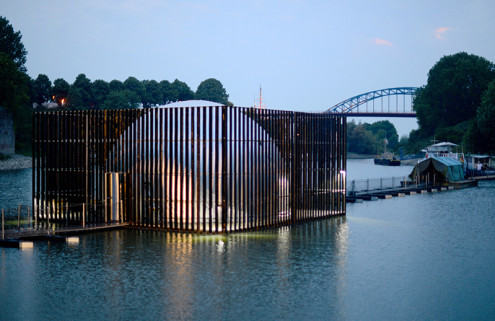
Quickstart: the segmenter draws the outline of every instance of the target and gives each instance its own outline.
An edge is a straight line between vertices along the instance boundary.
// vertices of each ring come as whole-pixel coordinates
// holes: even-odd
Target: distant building
[[[15,136],[13,120],[12,115],[4,108],[0,106],[0,153],[5,154],[15,154]]]

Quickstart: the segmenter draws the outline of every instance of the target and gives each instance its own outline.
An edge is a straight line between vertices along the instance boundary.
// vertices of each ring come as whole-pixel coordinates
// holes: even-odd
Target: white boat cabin
[[[495,169],[495,157],[486,155],[470,154],[465,157],[466,161],[465,165],[465,169],[472,170],[491,170]]]
[[[447,142],[443,142],[431,145],[421,151],[425,153],[425,158],[436,157],[449,157],[458,161],[464,164],[464,155],[462,152],[458,152],[457,149],[459,145],[453,143]]]

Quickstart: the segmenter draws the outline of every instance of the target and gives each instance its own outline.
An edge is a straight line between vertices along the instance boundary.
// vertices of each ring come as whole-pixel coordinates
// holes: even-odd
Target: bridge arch
[[[395,88],[389,88],[372,91],[349,98],[333,106],[325,111],[324,113],[340,114],[351,114],[354,116],[384,116],[407,117],[415,117],[415,113],[411,106],[418,87],[397,87]],[[391,108],[390,99],[388,101],[387,105],[384,109],[383,98],[383,97],[397,96],[395,108]],[[380,98],[382,98],[381,106],[375,106],[369,107],[368,103]],[[403,96],[404,102],[402,108],[399,108],[399,96]],[[405,99],[410,95],[410,107],[406,109]],[[366,105],[366,111],[363,111],[358,108],[363,105]]]

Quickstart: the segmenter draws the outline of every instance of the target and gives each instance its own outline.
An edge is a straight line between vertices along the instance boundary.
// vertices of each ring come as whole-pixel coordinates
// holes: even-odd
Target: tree
[[[490,153],[495,153],[495,81],[492,81],[483,95],[481,104],[477,111],[475,122],[476,126],[479,131],[479,134],[473,135],[472,139],[479,152]]]
[[[22,72],[18,70],[17,66],[11,58],[4,53],[0,53],[0,105],[8,109],[14,114],[16,113],[20,106],[29,102],[28,89],[28,84],[29,78]]]
[[[173,87],[172,86],[170,82],[166,80],[163,80],[159,83],[162,89],[163,95],[162,102],[165,104],[176,101],[178,100],[179,94],[177,90]]]
[[[228,98],[229,96],[226,91],[221,82],[213,78],[203,80],[198,87],[195,95],[196,99],[201,99],[220,103],[224,105],[228,105]]]
[[[144,87],[142,83],[137,79],[134,77],[129,77],[123,82],[124,88],[136,94],[137,98],[138,97],[140,102],[142,102],[144,97]]]
[[[85,74],[82,73],[77,76],[75,81],[71,86],[68,93],[68,102],[71,108],[78,109],[85,109],[92,108],[93,106],[92,88],[91,81],[87,78]]]
[[[5,53],[13,61],[16,66],[17,70],[22,72],[26,72],[26,69],[24,65],[26,62],[26,58],[27,52],[21,40],[22,36],[19,31],[15,32],[13,28],[5,17],[0,16],[0,52]]]
[[[18,67],[10,57],[4,53],[0,51],[0,106],[4,107],[13,115],[16,144],[16,152],[29,153],[30,149],[31,133],[31,118],[32,108],[29,104],[29,90],[28,86],[30,82],[29,77],[24,73],[19,71]]]
[[[489,82],[495,79],[495,65],[482,57],[468,54],[463,52],[452,55],[443,57],[429,70],[427,84],[418,90],[414,102],[414,109],[416,112],[419,126],[424,136],[430,136],[434,134],[437,128],[452,126],[464,121],[472,119],[476,114],[476,110],[481,101],[481,95],[486,89]]]
[[[377,151],[378,145],[377,141],[371,132],[365,128],[366,126],[360,123],[356,125],[354,121],[348,123],[347,134],[348,150],[355,153],[362,154],[375,154]]]
[[[53,84],[52,91],[52,96],[54,96],[54,100],[58,103],[59,107],[60,107],[65,104],[69,92],[70,86],[68,82],[61,78],[57,78],[54,82]]]
[[[396,128],[390,121],[386,120],[384,121],[379,121],[375,122],[370,125],[365,123],[365,128],[371,131],[375,137],[377,141],[383,142],[384,139],[386,139],[388,143],[387,145],[389,150],[395,149],[398,145],[398,141],[399,137]]]
[[[33,100],[38,106],[42,106],[42,104],[51,100],[52,96],[52,84],[48,77],[44,74],[39,74],[37,78],[33,81],[32,80],[32,84],[34,91],[34,95]]]
[[[146,107],[150,107],[153,105],[161,104],[163,99],[163,92],[162,87],[159,83],[154,80],[145,80],[141,83],[143,83],[144,91],[143,106]]]
[[[137,108],[139,104],[140,100],[136,93],[126,89],[118,91],[111,91],[107,96],[103,105],[103,109],[112,109],[125,108],[123,109]]]
[[[103,80],[95,80],[92,84],[92,91],[93,101],[95,108],[95,109],[99,109],[103,108],[103,104],[106,98],[110,91],[110,88],[108,83]]]
[[[186,83],[182,82],[177,79],[176,78],[172,84],[171,82],[171,87],[177,91],[178,95],[177,100],[182,101],[194,99],[194,93]]]
[[[118,80],[112,80],[111,82],[110,80],[109,87],[110,91],[117,91],[124,90],[124,86],[122,82]]]

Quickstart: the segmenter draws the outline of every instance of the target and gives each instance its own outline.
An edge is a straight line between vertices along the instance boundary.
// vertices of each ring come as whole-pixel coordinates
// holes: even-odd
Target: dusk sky
[[[252,106],[261,84],[266,108],[317,112],[322,111],[347,98],[369,91],[393,87],[426,85],[428,71],[441,57],[463,51],[495,61],[495,0],[389,1],[316,1],[310,0],[266,1],[233,1],[91,0],[77,1],[55,0],[0,0],[0,11],[23,36],[22,40],[28,52],[27,63],[28,74],[34,78],[42,72],[52,81],[60,77],[72,84],[78,74],[83,73],[91,80],[124,80],[131,75],[141,80],[182,80],[195,91],[200,82],[208,78],[215,78],[221,81],[235,106]],[[415,120],[391,120],[402,136],[417,126]],[[376,121],[370,118],[361,120],[368,122]]]

